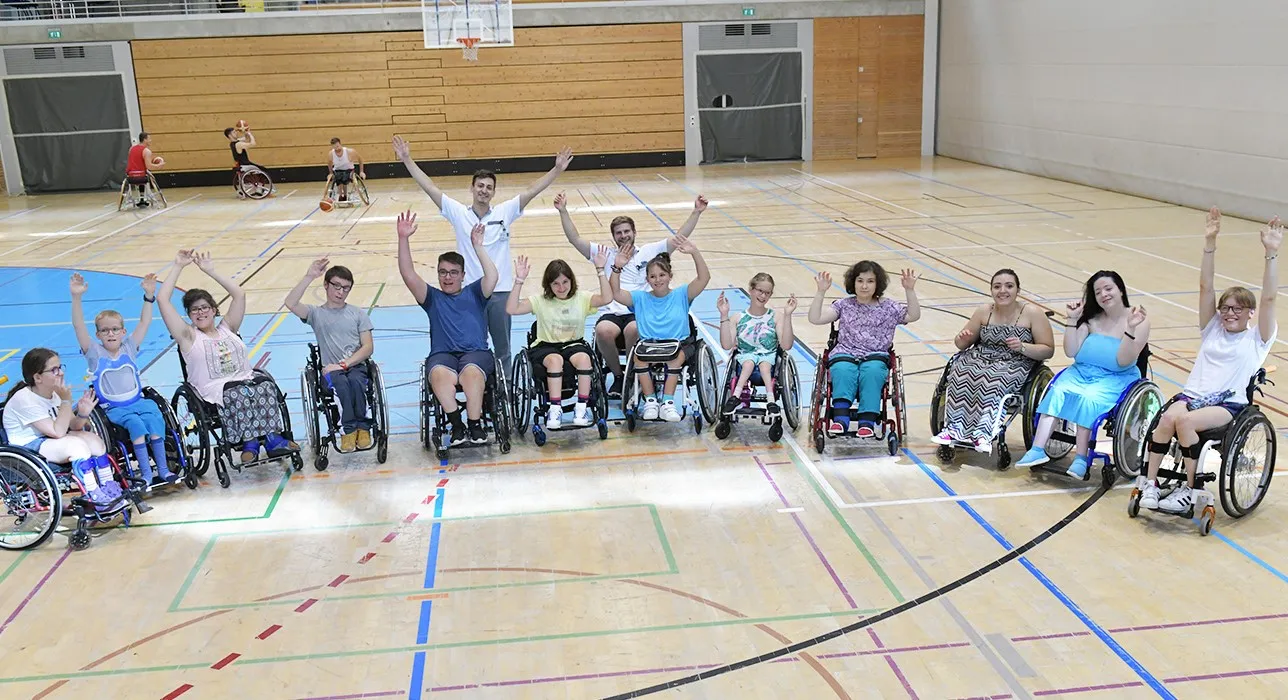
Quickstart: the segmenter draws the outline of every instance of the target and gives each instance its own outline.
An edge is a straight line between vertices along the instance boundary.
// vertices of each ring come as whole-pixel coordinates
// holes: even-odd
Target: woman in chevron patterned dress
[[[1054,355],[1054,336],[1046,315],[1036,305],[1020,303],[1018,299],[1020,288],[1018,276],[1012,269],[1001,269],[991,279],[992,302],[979,306],[955,340],[957,347],[963,351],[948,375],[944,429],[931,439],[938,444],[972,443],[979,451],[987,451],[993,438],[994,418],[1004,396],[1019,391],[1034,365]]]

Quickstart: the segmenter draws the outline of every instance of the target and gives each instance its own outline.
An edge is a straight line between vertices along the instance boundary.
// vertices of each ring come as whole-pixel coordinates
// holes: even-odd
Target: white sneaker
[[[980,438],[974,441],[974,450],[977,452],[987,454],[991,454],[992,450],[992,442],[986,438]]]
[[[657,420],[659,416],[660,405],[655,397],[647,397],[641,412],[641,420]]]
[[[681,414],[677,409],[674,401],[666,401],[661,405],[660,415],[661,419],[667,422],[677,422],[681,421]]]
[[[1193,491],[1189,486],[1182,484],[1158,503],[1157,510],[1173,514],[1179,514],[1188,512],[1194,507],[1196,500]]]
[[[950,430],[946,429],[931,438],[931,439],[935,444],[948,446],[953,444],[956,439],[955,435]]]
[[[555,404],[551,404],[548,409],[546,427],[551,430],[556,430],[562,427],[562,419],[563,411],[562,406]]]
[[[1139,503],[1140,507],[1156,511],[1159,507],[1159,489],[1157,485],[1146,477],[1142,476],[1137,479],[1137,488],[1141,490],[1141,495]]]
[[[592,417],[588,406],[583,403],[576,403],[574,410],[574,417],[573,424],[577,426],[589,426],[592,422]]]

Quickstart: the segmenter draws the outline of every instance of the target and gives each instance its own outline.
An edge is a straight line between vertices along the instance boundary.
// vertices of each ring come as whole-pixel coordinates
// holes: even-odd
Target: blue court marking
[[[1288,575],[1273,566],[1223,534],[1218,530],[1214,528],[1211,533],[1220,540],[1273,575],[1284,583],[1288,583]]]
[[[432,523],[423,589],[433,589],[435,584],[441,527],[441,521]],[[409,684],[408,700],[421,700],[424,691],[425,681],[424,675],[426,659],[426,651],[414,652],[411,676]],[[416,644],[427,644],[432,614],[433,600],[423,600],[420,607],[417,628]],[[445,488],[439,487],[436,491],[434,518],[438,519],[442,517]],[[445,471],[439,470],[440,476]]]

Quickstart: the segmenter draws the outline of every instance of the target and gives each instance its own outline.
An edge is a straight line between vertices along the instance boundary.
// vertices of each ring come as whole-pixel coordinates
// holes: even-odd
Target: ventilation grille
[[[798,25],[795,21],[788,22],[736,23],[704,25],[699,26],[699,51],[719,51],[755,49],[798,49],[797,38]]]
[[[10,76],[70,73],[89,73],[116,72],[111,45],[68,45],[64,46],[10,47],[3,50],[5,73]]]

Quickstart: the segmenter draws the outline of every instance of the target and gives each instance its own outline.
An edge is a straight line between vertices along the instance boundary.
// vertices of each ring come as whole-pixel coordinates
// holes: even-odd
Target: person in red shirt
[[[137,188],[138,196],[137,206],[146,207],[150,205],[145,195],[145,190],[149,183],[149,170],[158,169],[164,166],[164,159],[154,155],[151,149],[150,135],[146,132],[140,132],[137,144],[131,147],[128,154],[126,168],[126,178],[128,183]]]

